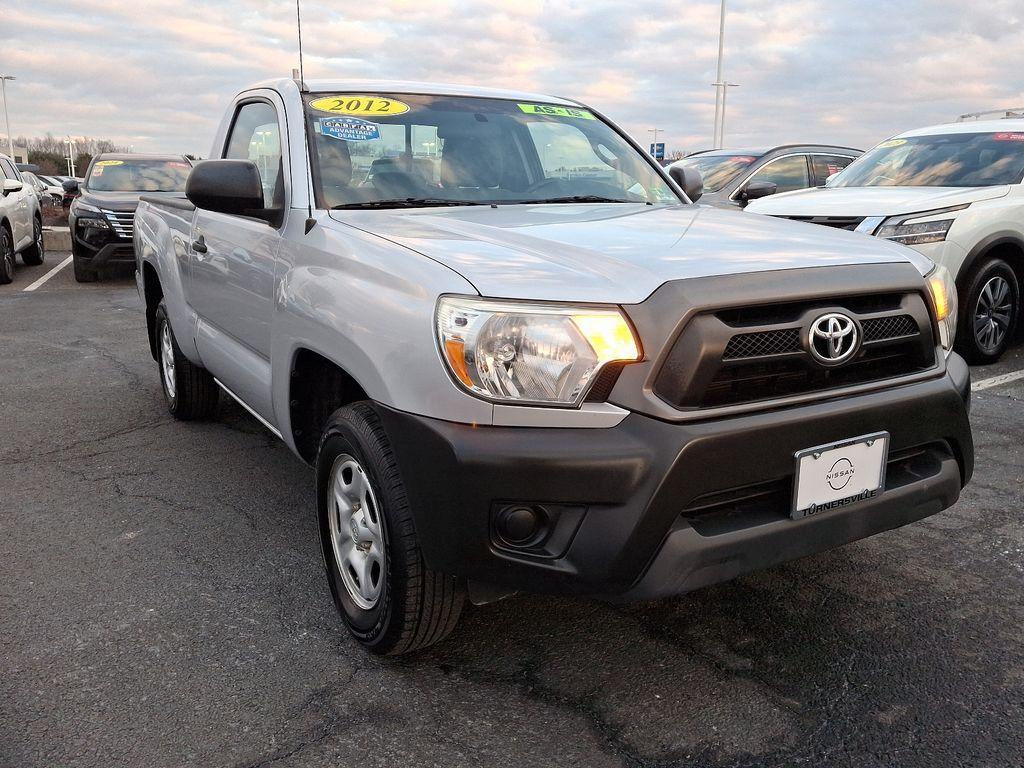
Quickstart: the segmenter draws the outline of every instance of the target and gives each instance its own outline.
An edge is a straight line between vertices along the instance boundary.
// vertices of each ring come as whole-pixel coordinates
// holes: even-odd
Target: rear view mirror
[[[695,168],[682,165],[674,165],[669,168],[669,174],[674,181],[681,187],[691,202],[696,202],[703,195],[703,181],[700,172]]]
[[[775,194],[777,191],[777,184],[773,182],[763,181],[751,181],[742,189],[738,195],[739,199],[747,202]]]
[[[20,191],[24,186],[22,182],[14,179],[4,179],[2,190],[4,196],[14,192]]]
[[[241,215],[267,219],[269,214],[264,207],[263,188],[258,168],[255,164],[246,160],[218,159],[198,162],[191,171],[186,183],[186,196],[197,208],[232,215]]]

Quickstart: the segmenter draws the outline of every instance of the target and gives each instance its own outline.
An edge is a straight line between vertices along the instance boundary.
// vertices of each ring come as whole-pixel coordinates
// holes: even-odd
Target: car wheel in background
[[[35,266],[40,265],[44,262],[45,254],[44,241],[41,221],[35,218],[33,228],[33,241],[31,246],[22,252],[22,259],[24,263],[29,266]]]
[[[12,282],[14,278],[14,253],[13,240],[9,231],[4,227],[0,225],[0,284],[8,284]]]
[[[87,261],[80,259],[77,255],[73,255],[73,268],[75,280],[80,283],[95,282],[97,279],[97,271]]]
[[[329,585],[336,605],[351,634],[367,649],[377,654],[398,655],[429,646],[445,638],[455,628],[464,602],[465,590],[461,579],[429,570],[423,560],[406,491],[390,444],[372,403],[362,402],[340,408],[330,418],[319,448],[316,468],[320,538]]]
[[[165,304],[161,302],[155,312],[154,320],[157,343],[157,355],[162,386],[170,413],[178,420],[196,420],[206,418],[213,414],[217,406],[219,395],[218,387],[212,375],[205,369],[193,363],[183,355],[176,341],[168,319]]]
[[[957,338],[957,349],[971,364],[984,364],[996,362],[1005,351],[1012,339],[1020,312],[1020,289],[1014,270],[1003,260],[995,258],[985,261],[972,272],[965,284]]]

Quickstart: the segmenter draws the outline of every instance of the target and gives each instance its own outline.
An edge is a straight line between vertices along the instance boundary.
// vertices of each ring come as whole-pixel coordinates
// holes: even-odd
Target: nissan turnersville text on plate
[[[947,271],[901,245],[822,230],[812,239],[800,224],[691,205],[684,194],[695,174],[682,168],[668,175],[613,123],[581,103],[537,94],[429,84],[278,80],[243,90],[227,108],[211,154],[190,172],[186,198],[142,195],[133,236],[149,335],[169,409],[180,420],[209,417],[222,389],[315,468],[320,534],[329,587],[351,634],[375,653],[402,653],[434,643],[453,630],[465,598],[484,603],[520,590],[631,599],[673,595],[909,523],[953,505],[972,471],[968,368],[952,350],[957,313],[955,289]]]

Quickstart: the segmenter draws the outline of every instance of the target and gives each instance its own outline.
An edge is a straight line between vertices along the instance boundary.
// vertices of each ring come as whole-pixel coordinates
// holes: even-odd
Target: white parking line
[[[1021,370],[981,380],[972,384],[972,391],[978,391],[987,389],[1007,383],[1019,380],[1024,379],[1024,370]]]
[[[23,292],[30,292],[36,290],[70,263],[72,262],[74,256],[69,256],[44,275],[23,289]]]

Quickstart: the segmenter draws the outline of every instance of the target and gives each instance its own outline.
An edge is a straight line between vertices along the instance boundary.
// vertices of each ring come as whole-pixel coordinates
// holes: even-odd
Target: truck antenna
[[[299,69],[299,86],[300,92],[307,92],[304,77],[301,26],[301,0],[296,0],[297,25],[298,37]]]

